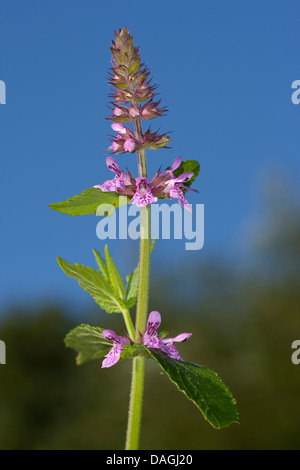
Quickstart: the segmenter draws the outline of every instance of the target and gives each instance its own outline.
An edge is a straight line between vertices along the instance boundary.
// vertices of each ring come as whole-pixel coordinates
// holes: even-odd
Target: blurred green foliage
[[[141,449],[298,449],[300,442],[300,367],[291,363],[291,343],[300,337],[300,296],[299,263],[300,241],[299,210],[281,212],[277,222],[267,224],[256,250],[258,259],[254,266],[237,270],[223,262],[211,262],[196,266],[181,266],[179,279],[175,271],[166,278],[154,278],[151,290],[152,307],[163,312],[163,327],[172,336],[184,331],[193,332],[192,338],[178,348],[186,360],[205,365],[217,371],[237,399],[240,413],[240,423],[223,430],[214,430],[203,419],[201,414],[169,381],[154,362],[147,360]],[[0,327],[0,338],[5,341],[7,349],[7,365],[0,365],[0,449],[120,449],[124,447],[130,379],[130,360],[122,361],[111,369],[102,370],[99,363],[90,363],[80,367],[75,365],[75,352],[64,347],[63,339],[68,331],[82,321],[120,332],[121,318],[117,315],[105,315],[99,311],[83,312],[79,321],[62,308],[55,306],[39,306],[32,312],[23,308],[5,312]],[[191,289],[197,294],[184,299],[184,303],[177,302],[184,278],[193,279]]]

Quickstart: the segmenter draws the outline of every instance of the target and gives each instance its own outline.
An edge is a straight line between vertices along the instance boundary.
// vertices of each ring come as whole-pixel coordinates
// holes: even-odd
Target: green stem
[[[149,277],[150,259],[150,205],[141,209],[141,228],[140,249],[139,272],[139,281],[137,309],[135,336],[135,342],[141,343],[141,333],[145,333],[148,308]],[[139,356],[133,359],[133,364],[129,411],[128,423],[126,441],[126,450],[138,450],[142,410],[142,405],[144,381],[144,367],[145,357]]]
[[[141,208],[140,215],[141,218],[140,223],[140,249],[139,272],[139,280],[137,304],[136,316],[136,320],[135,341],[139,343],[141,340],[140,334],[145,332],[148,309],[149,283],[150,261],[150,204],[148,206]]]
[[[140,356],[133,359],[132,381],[131,384],[130,401],[127,432],[126,439],[126,450],[138,450],[139,444],[140,429],[142,410],[143,389],[144,383],[144,357]]]
[[[133,326],[129,311],[128,309],[124,309],[122,312],[123,317],[127,330],[127,332],[131,340],[134,341],[135,335],[134,327]]]
[[[141,334],[145,333],[148,309],[149,282],[150,262],[150,205],[140,209],[140,246],[139,269],[139,280],[137,304],[135,332],[135,342],[141,343]],[[128,422],[126,440],[126,450],[137,450],[139,446],[139,441],[142,411],[142,406],[144,382],[144,375],[145,357],[139,356],[133,359],[133,363],[131,387],[130,398]],[[145,149],[138,151],[138,161],[139,177],[147,177],[147,169]],[[134,120],[135,133],[140,138],[142,130],[140,119]]]

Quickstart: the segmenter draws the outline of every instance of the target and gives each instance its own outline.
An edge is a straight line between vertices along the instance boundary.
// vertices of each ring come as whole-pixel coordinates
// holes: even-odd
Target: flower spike
[[[120,124],[134,122],[138,119],[147,120],[162,116],[166,113],[166,108],[160,106],[160,100],[154,101],[156,94],[156,85],[151,84],[150,72],[146,66],[140,62],[139,48],[133,46],[133,40],[126,27],[115,33],[115,39],[112,43],[111,51],[113,57],[109,77],[109,83],[113,88],[111,95],[112,100],[111,105],[112,115],[108,119]],[[166,146],[172,140],[165,134],[159,135],[158,132],[152,132],[148,129],[145,133],[141,131],[138,138],[128,127],[122,134],[114,123],[113,129],[119,132],[118,138],[114,138],[110,148],[114,153],[135,152],[142,148],[158,149]]]

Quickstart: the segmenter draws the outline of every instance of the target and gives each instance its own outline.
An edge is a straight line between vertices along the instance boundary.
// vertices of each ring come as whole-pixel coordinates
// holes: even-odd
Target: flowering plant
[[[150,182],[147,170],[146,149],[160,149],[167,146],[171,140],[167,134],[160,134],[149,127],[144,131],[142,123],[164,115],[166,110],[157,99],[156,86],[151,84],[150,71],[140,60],[139,49],[134,46],[133,40],[126,27],[116,32],[111,49],[113,58],[109,82],[112,87],[111,115],[107,118],[113,122],[111,128],[118,134],[111,136],[111,144],[108,149],[113,156],[137,154],[138,176],[134,176],[127,170],[121,169],[118,162],[111,156],[106,157],[107,168],[115,174],[113,179],[102,182],[63,202],[52,204],[50,208],[72,215],[95,214],[101,204],[110,204],[113,212],[125,200],[140,207],[140,240],[139,263],[135,270],[126,277],[126,286],[106,246],[104,259],[97,250],[93,250],[99,270],[77,264],[71,264],[59,257],[57,261],[65,273],[79,282],[80,286],[90,293],[98,305],[108,313],[122,313],[127,332],[121,336],[112,331],[83,324],[70,331],[65,339],[66,345],[78,351],[77,364],[102,359],[102,368],[109,368],[125,358],[132,358],[133,365],[126,444],[126,449],[138,450],[141,421],[145,358],[152,358],[177,386],[200,410],[213,427],[221,428],[239,420],[234,398],[216,373],[206,367],[184,361],[174,344],[191,338],[192,333],[182,333],[170,339],[157,332],[161,322],[161,314],[156,311],[148,312],[150,253],[154,244],[150,239],[150,207],[160,199],[176,199],[185,210],[193,211],[186,197],[187,191],[195,191],[191,186],[199,172],[199,162],[178,157],[164,170],[159,169]],[[133,324],[130,311],[137,304],[135,322]]]

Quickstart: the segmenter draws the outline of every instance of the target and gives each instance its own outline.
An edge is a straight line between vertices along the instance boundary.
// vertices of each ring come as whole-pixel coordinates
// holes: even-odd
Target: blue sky
[[[0,55],[0,79],[6,82],[8,104],[0,106],[1,200],[1,275],[0,297],[3,304],[46,298],[85,301],[87,294],[61,272],[56,262],[57,255],[87,265],[93,265],[92,247],[102,251],[104,243],[96,238],[96,220],[95,216],[72,217],[52,211],[47,206],[52,202],[58,202],[108,178],[103,149],[107,148],[110,128],[106,120],[109,88],[106,79],[111,57],[109,49],[114,30],[127,26],[141,50],[142,59],[151,69],[164,105],[169,109],[167,116],[154,122],[163,132],[172,131],[172,149],[148,152],[149,172],[154,173],[161,163],[167,167],[178,155],[200,161],[201,172],[196,184],[199,194],[189,194],[190,202],[205,204],[205,246],[200,252],[186,252],[182,242],[158,242],[153,257],[157,265],[180,264],[183,260],[200,263],[207,256],[221,256],[234,259],[247,252],[251,237],[251,230],[262,210],[264,180],[274,171],[287,177],[295,187],[299,185],[300,106],[291,103],[292,81],[300,79],[299,54],[300,32],[299,25],[300,5],[298,1],[281,2],[265,1],[156,1],[147,2],[54,0],[34,1],[12,0],[1,4]],[[108,243],[113,254],[119,261],[123,274],[136,263],[136,243],[115,240]],[[119,156],[120,162],[135,172],[135,157]]]

